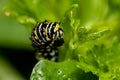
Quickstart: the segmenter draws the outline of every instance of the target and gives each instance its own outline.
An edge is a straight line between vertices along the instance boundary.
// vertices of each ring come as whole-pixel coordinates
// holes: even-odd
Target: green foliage
[[[59,1],[55,0],[49,0],[45,1],[41,0],[36,0],[32,1],[28,0],[22,1],[11,0],[10,7],[4,8],[4,12],[8,11],[11,15],[16,17],[17,21],[23,24],[27,27],[30,27],[34,25],[38,21],[42,21],[46,19],[52,20],[55,21],[61,20],[61,26],[63,27],[64,31],[64,37],[65,41],[64,45],[60,48],[59,53],[59,61],[58,63],[47,61],[41,61],[35,66],[31,75],[31,80],[52,80],[56,79],[61,80],[99,80],[111,80],[119,80],[120,78],[120,62],[119,64],[120,56],[120,48],[119,50],[120,44],[120,37],[119,33],[120,27],[119,23],[120,19],[120,13],[119,8],[120,2],[117,0],[97,0],[99,1],[91,0],[83,0],[85,1],[79,0],[74,1],[64,0]]]
[[[43,80],[49,80],[47,79],[52,80],[57,80],[55,79],[60,80],[89,80],[87,79],[92,80],[96,80],[97,78],[96,76],[91,73],[86,73],[79,68],[77,66],[78,63],[75,61],[66,61],[58,63],[47,61],[41,61],[39,62],[38,62],[33,70],[31,77],[31,80],[40,80],[38,79]],[[54,65],[54,69],[53,67]]]

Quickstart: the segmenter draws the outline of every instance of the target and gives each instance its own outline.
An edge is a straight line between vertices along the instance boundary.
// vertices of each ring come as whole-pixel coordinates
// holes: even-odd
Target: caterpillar
[[[36,28],[33,28],[31,35],[32,46],[38,51],[38,55],[40,56],[40,59],[46,59],[54,61],[58,61],[58,52],[57,47],[61,46],[64,42],[63,35],[63,30],[60,26],[60,23],[58,22],[53,22],[46,20],[43,22],[38,22],[35,27]]]

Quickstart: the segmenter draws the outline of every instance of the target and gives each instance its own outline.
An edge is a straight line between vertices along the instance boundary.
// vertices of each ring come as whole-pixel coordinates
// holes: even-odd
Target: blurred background
[[[0,80],[29,80],[29,79],[32,69],[36,63],[36,60],[34,56],[30,40],[29,39],[30,35],[27,30],[24,26],[16,22],[16,20],[11,17],[6,17],[3,13],[2,8],[3,10],[3,6],[5,6],[7,2],[6,0],[0,0]]]

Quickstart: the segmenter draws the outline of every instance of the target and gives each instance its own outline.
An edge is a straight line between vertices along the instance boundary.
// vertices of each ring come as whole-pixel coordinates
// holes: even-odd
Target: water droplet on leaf
[[[62,70],[60,68],[57,73],[58,75],[62,75]]]
[[[66,79],[69,80],[73,80],[70,78]]]
[[[38,71],[37,69],[37,73],[41,76],[43,76],[43,71],[42,73],[41,67]]]

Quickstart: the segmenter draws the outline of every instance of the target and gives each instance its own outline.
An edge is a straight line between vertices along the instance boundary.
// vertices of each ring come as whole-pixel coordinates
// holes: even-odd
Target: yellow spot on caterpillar
[[[64,34],[63,33],[60,29],[60,35]]]
[[[54,30],[54,32],[58,31],[59,27],[60,27],[59,24],[56,24],[56,26]]]
[[[45,31],[44,33],[43,31],[43,35],[46,35]]]
[[[49,22],[50,21],[46,21],[45,24],[48,24]]]
[[[44,31],[47,29],[43,28],[43,32]]]
[[[46,36],[46,40],[49,41],[50,41],[50,37],[49,39],[48,36]]]
[[[34,30],[35,38],[36,39],[38,40],[40,38],[38,38],[36,30]]]
[[[40,43],[43,45],[46,43],[42,42]]]
[[[55,40],[55,34],[53,34],[53,40]]]
[[[48,33],[47,30],[50,23],[49,21],[48,24],[47,24],[45,32],[46,32],[46,40],[49,41],[50,41],[50,37],[49,39],[47,33]]]
[[[37,26],[41,23],[37,22],[36,26]]]

